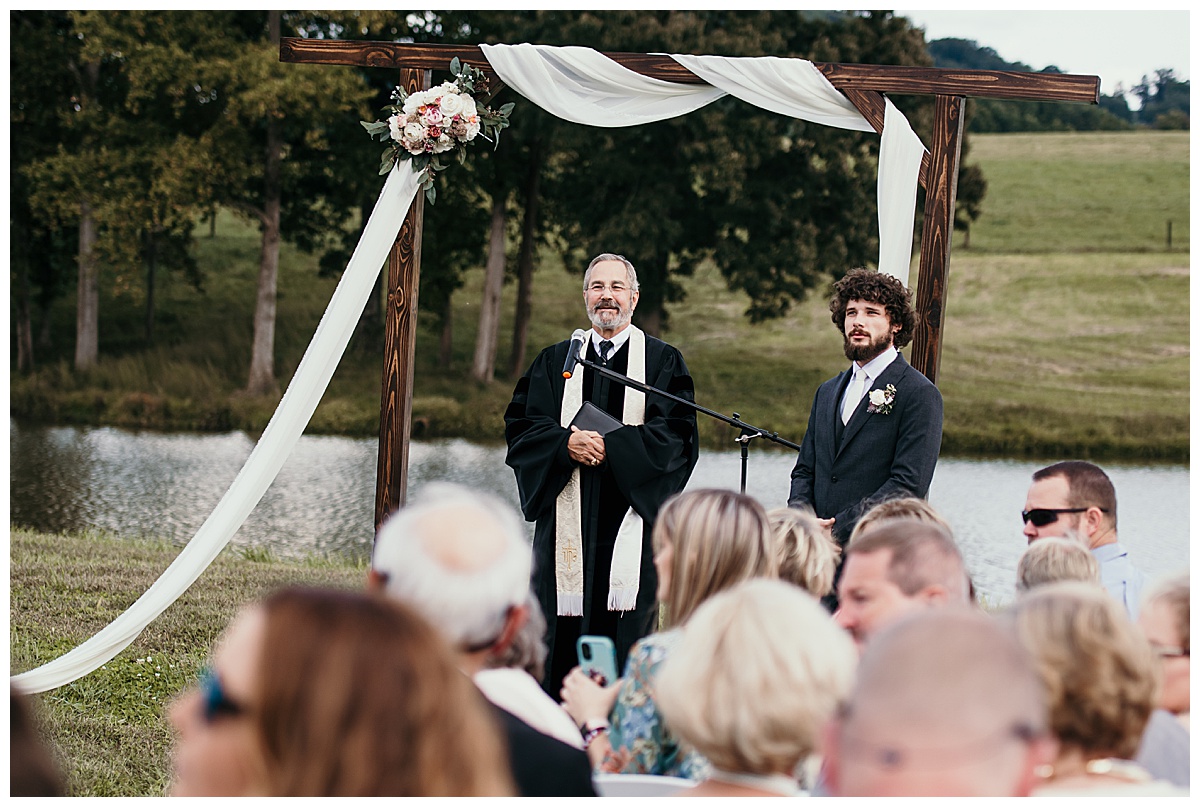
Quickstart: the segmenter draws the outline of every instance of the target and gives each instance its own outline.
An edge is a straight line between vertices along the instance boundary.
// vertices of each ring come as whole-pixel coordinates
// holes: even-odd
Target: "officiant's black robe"
[[[533,588],[546,617],[548,654],[545,689],[557,698],[562,677],[574,664],[576,638],[582,634],[607,635],[615,641],[619,675],[631,645],[654,628],[657,579],[652,560],[651,529],[659,508],[666,499],[683,489],[699,457],[695,413],[691,408],[650,392],[645,395],[645,425],[620,427],[605,436],[606,461],[596,469],[573,461],[567,452],[569,430],[559,424],[565,382],[561,372],[569,345],[569,339],[544,349],[519,381],[505,415],[506,463],[514,469],[524,517],[535,522]],[[584,559],[584,604],[582,617],[557,617],[555,546],[556,499],[577,466],[581,471],[581,529]],[[629,506],[643,518],[644,526],[638,595],[634,611],[616,613],[607,609],[608,579],[616,533]],[[646,384],[689,401],[694,399],[693,383],[679,350],[646,334]],[[625,389],[622,384],[588,368],[584,369],[583,397],[622,420]],[[628,366],[628,340],[611,358],[609,367],[624,375]],[[587,358],[600,362],[589,337]]]

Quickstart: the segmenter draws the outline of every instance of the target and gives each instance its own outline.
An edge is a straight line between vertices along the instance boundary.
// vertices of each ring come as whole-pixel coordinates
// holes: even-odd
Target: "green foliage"
[[[1155,70],[1153,77],[1145,76],[1131,92],[1143,102],[1137,114],[1139,121],[1152,124],[1156,129],[1189,129],[1190,105],[1190,81],[1180,81],[1170,69]]]

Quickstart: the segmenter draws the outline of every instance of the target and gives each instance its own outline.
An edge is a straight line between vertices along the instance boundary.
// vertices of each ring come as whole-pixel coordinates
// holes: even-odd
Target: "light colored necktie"
[[[842,421],[844,425],[850,420],[863,394],[867,381],[867,374],[860,368],[856,368],[852,379],[848,387],[841,414]]]

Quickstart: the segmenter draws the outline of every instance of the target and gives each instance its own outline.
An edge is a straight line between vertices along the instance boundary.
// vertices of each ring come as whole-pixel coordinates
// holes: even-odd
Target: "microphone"
[[[587,332],[582,329],[578,329],[572,334],[571,341],[566,359],[564,363],[562,374],[565,379],[571,378],[576,365],[579,361],[580,353],[584,347],[587,336]]]

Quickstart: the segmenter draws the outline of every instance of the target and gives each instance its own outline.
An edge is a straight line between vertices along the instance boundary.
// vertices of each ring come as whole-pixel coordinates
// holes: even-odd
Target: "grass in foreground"
[[[169,701],[194,681],[215,640],[243,604],[258,600],[280,587],[295,584],[348,589],[361,588],[366,568],[343,560],[275,561],[259,553],[252,558],[227,548],[206,572],[129,646],[99,670],[61,688],[32,696],[46,739],[52,747],[73,796],[162,796],[169,783],[172,734],[164,715]],[[178,554],[180,547],[95,534],[46,534],[13,527],[10,531],[10,673],[17,674],[59,657],[96,633],[137,599]]]

